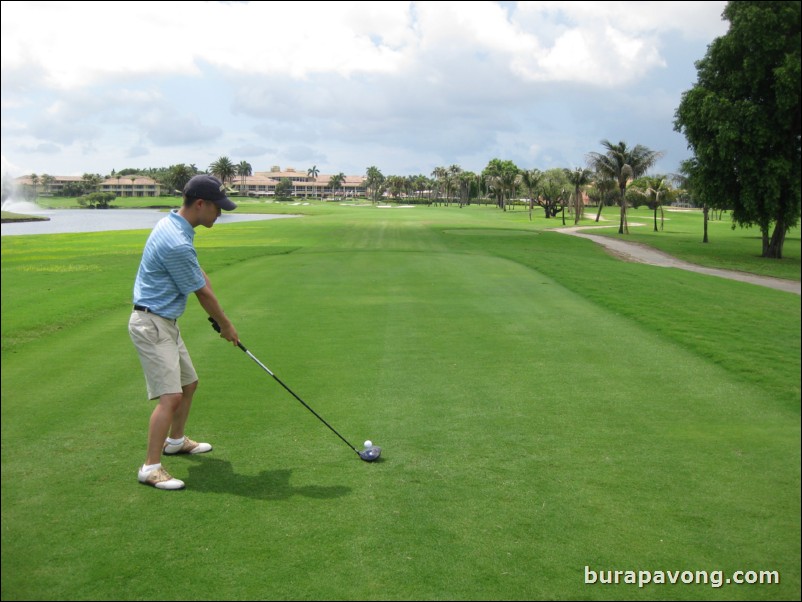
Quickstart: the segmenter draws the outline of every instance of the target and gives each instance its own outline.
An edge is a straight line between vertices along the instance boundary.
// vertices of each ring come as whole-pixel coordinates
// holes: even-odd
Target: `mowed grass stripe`
[[[360,217],[360,223],[304,224],[249,230],[226,249],[224,232],[211,231],[198,250],[245,344],[355,445],[369,437],[386,449],[382,463],[365,464],[244,354],[216,337],[194,299],[181,325],[202,379],[189,431],[216,444],[209,457],[166,459],[172,473],[188,482],[188,489],[172,496],[134,483],[151,406],[145,399],[141,372],[126,332],[127,309],[94,315],[3,356],[3,479],[3,534],[4,598],[183,599],[642,599],[761,599],[792,596],[799,586],[799,414],[765,389],[733,379],[732,374],[658,330],[581,293],[578,272],[568,288],[525,261],[519,237],[457,236],[442,232],[466,227],[464,218],[435,228]],[[583,567],[734,570],[771,564],[786,578],[780,587],[593,588],[582,583]],[[41,453],[54,441],[72,442],[50,454]],[[538,250],[547,251],[546,236],[534,236]],[[167,571],[175,597],[160,586]],[[572,246],[577,262],[595,260]],[[466,247],[453,240],[481,240]]]
[[[611,317],[535,272],[508,261],[468,255],[433,255],[425,262],[406,253],[341,253],[331,261],[348,266],[345,276],[320,256],[312,264],[298,254],[270,260],[285,265],[271,272],[274,285],[264,304],[296,326],[289,329],[297,359],[282,370],[293,371],[293,387],[306,387],[310,376],[319,382],[320,391],[313,390],[313,405],[343,428],[368,420],[365,432],[386,446],[386,454],[416,471],[433,472],[446,495],[443,507],[425,498],[415,502],[416,484],[408,485],[412,500],[400,499],[397,510],[422,503],[445,524],[476,504],[476,497],[458,495],[460,482],[474,483],[479,475],[488,491],[499,493],[483,469],[518,462],[528,463],[541,447],[533,434],[556,433],[541,445],[572,457],[577,435],[583,452],[601,438],[604,444],[630,447],[620,477],[644,463],[630,478],[644,478],[662,469],[666,456],[662,447],[656,461],[642,456],[643,436],[660,436],[660,427],[676,431],[723,414],[712,412],[702,399],[711,397],[705,388],[688,392],[709,368],[698,365],[697,359],[653,340],[642,349],[639,342],[652,337],[624,321]],[[650,375],[661,373],[661,353],[675,358],[676,368],[690,379],[679,389],[653,396]],[[625,354],[652,359],[653,365],[642,365],[643,376],[632,379],[630,366],[610,367],[610,359]],[[304,315],[293,314],[294,296],[315,298],[317,309],[310,328]],[[339,443],[309,416],[311,435],[336,453]],[[565,375],[577,356],[587,374],[597,374],[597,380]],[[342,373],[354,380],[354,373],[364,373],[365,386],[353,381],[337,390]],[[633,428],[633,422],[647,431],[625,442],[619,439]],[[280,310],[282,293],[294,282],[298,290]],[[348,347],[349,332],[374,346]],[[594,450],[593,460],[585,464],[591,472],[598,470],[601,451]],[[328,358],[315,361],[313,370],[304,369],[305,357]],[[579,380],[571,385],[571,403],[564,402],[566,382]],[[647,496],[648,503],[666,503],[662,489],[659,497]],[[346,304],[329,303],[324,290],[334,299],[354,299]],[[730,404],[738,389],[730,386],[724,396]],[[395,432],[375,432],[385,424],[396,425]],[[588,335],[588,323],[602,329],[597,335]],[[283,328],[267,318],[266,331]],[[421,535],[434,527],[423,522]],[[726,471],[729,478],[738,470],[734,466]],[[370,378],[379,369],[375,386]],[[523,486],[524,499],[532,490]],[[620,346],[608,346],[617,337]],[[319,338],[320,328],[330,334]],[[542,398],[552,403],[541,408]],[[404,433],[398,425],[410,424]],[[562,428],[555,431],[553,418]],[[492,499],[483,502],[497,508]]]

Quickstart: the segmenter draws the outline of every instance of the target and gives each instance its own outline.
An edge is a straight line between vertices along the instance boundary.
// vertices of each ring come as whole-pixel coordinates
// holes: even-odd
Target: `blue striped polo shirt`
[[[184,312],[189,294],[202,288],[206,282],[193,244],[195,232],[192,226],[174,210],[156,224],[146,243],[134,285],[133,304],[147,307],[153,313],[166,318],[177,319]]]

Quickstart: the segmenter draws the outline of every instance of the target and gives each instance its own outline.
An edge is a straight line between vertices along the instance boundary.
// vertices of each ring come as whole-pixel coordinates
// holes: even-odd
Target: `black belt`
[[[175,323],[177,320],[173,318],[167,318],[155,313],[147,307],[135,304],[132,308],[136,311],[141,311],[146,313],[150,313],[163,319],[168,320]]]

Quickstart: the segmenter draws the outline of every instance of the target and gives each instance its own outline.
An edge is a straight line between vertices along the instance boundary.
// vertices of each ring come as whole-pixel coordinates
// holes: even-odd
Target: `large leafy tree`
[[[558,212],[562,214],[563,225],[565,225],[564,212],[570,197],[570,192],[572,185],[566,176],[565,168],[554,168],[544,171],[541,183],[541,192],[540,196],[537,200],[538,205],[543,208],[545,218],[557,217]]]
[[[278,200],[288,200],[292,195],[293,188],[293,184],[290,179],[285,177],[281,179],[275,188],[275,194]]]
[[[684,93],[675,115],[674,129],[684,134],[695,156],[694,184],[698,192],[715,207],[727,202],[732,208],[733,227],[758,226],[762,233],[763,257],[780,258],[787,231],[798,224],[800,213],[800,5],[800,1],[730,1],[725,8],[722,16],[731,23],[728,33],[714,40],[703,59],[696,63],[698,75],[695,86]]]
[[[186,184],[195,174],[187,165],[182,163],[180,164],[169,166],[167,180],[169,184],[176,192],[180,194]]]
[[[619,234],[629,233],[626,215],[626,189],[629,181],[644,175],[664,153],[660,151],[654,151],[644,146],[639,144],[632,148],[628,147],[623,141],[614,144],[607,140],[602,140],[601,144],[607,149],[605,153],[590,152],[587,157],[589,166],[601,177],[614,179],[618,184],[620,195],[620,217]]]

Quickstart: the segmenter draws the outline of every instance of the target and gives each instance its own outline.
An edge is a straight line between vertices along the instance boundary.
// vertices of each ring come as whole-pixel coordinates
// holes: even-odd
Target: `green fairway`
[[[800,296],[689,272],[621,262],[590,241],[546,231],[560,224],[488,207],[345,207],[282,207],[282,212],[303,212],[305,217],[200,228],[195,239],[199,257],[244,344],[357,448],[368,438],[384,449],[380,462],[365,463],[242,352],[218,337],[193,295],[180,325],[200,378],[187,435],[215,446],[210,455],[164,458],[164,466],[188,488],[168,493],[137,484],[150,414],[141,368],[127,332],[132,284],[148,231],[2,237],[2,599],[166,600],[223,599],[343,600],[776,600],[800,598]],[[586,584],[586,571],[685,571],[723,576],[724,584]],[[779,584],[726,584],[736,572],[776,571]],[[799,267],[799,229],[790,233],[786,256]]]

